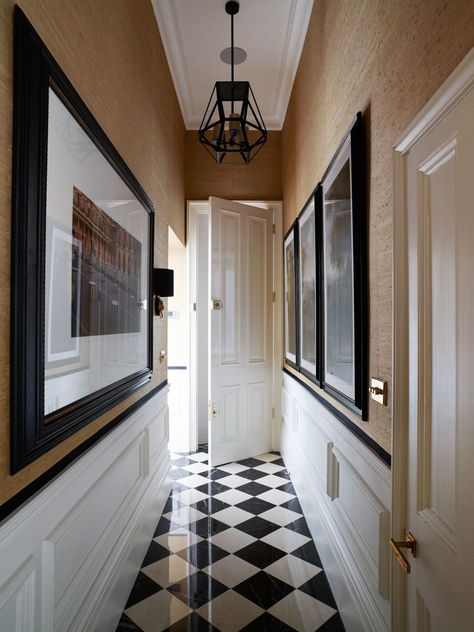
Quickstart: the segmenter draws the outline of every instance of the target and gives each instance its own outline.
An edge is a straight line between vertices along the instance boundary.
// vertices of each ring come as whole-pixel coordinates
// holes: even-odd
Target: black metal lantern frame
[[[245,163],[249,163],[255,156],[267,140],[267,131],[252,89],[248,81],[234,81],[234,32],[233,19],[239,8],[238,2],[228,1],[226,5],[226,12],[231,15],[231,81],[220,81],[216,82],[205,112],[198,134],[201,143],[217,162],[221,163],[227,155],[236,155],[241,157]]]

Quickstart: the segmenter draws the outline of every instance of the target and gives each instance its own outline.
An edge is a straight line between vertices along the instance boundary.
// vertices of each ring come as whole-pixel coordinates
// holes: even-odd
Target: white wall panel
[[[114,631],[157,521],[169,493],[169,474],[167,389],[164,389],[79,459],[36,496],[0,526],[0,630],[5,632]]]
[[[388,632],[390,619],[389,590],[389,568],[390,562],[388,545],[391,498],[391,478],[389,468],[302,386],[288,375],[283,374],[284,383],[282,407],[283,415],[281,449],[326,571],[347,630],[351,632]]]

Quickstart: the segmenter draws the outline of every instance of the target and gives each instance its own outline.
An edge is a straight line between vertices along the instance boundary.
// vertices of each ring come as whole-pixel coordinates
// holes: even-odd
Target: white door
[[[209,441],[210,461],[213,466],[256,455],[271,450],[272,434],[273,321],[272,304],[272,232],[273,220],[271,211],[218,198],[210,197],[210,258],[209,262],[211,315],[209,321],[209,400],[210,404],[209,425]]]
[[[409,632],[469,632],[474,630],[474,417],[473,413],[474,379],[474,87],[451,108],[446,108],[441,118],[414,142],[405,154],[406,210],[408,301],[408,383],[407,402],[408,428],[407,445],[408,463],[406,528],[417,540],[417,557],[406,554],[412,570],[407,576],[407,628]]]

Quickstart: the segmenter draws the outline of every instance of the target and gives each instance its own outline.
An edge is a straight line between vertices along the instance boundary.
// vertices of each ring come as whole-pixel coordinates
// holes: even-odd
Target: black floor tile
[[[243,485],[237,488],[238,490],[253,496],[257,496],[271,489],[269,487],[254,481]]]
[[[206,603],[217,597],[228,589],[228,588],[202,571],[199,571],[168,587],[168,591],[178,598],[194,610],[199,608]]]
[[[270,463],[272,463],[279,466],[285,466],[285,464],[282,458],[281,458],[274,460]]]
[[[290,529],[304,536],[308,537],[312,537],[305,518],[302,517],[286,525],[286,528]]]
[[[125,608],[126,609],[147,598],[161,590],[161,586],[160,586],[145,574],[139,571],[137,578],[131,592]]]
[[[178,527],[179,525],[172,523],[166,518],[162,516],[159,521],[153,536],[154,538],[164,534],[168,533],[172,530]]]
[[[274,505],[263,500],[259,498],[252,498],[244,501],[236,505],[236,507],[245,511],[258,515],[273,508]]]
[[[235,528],[236,528],[256,538],[260,539],[280,528],[280,526],[274,523],[264,519],[258,516],[254,516],[254,517],[242,523],[238,524]]]
[[[172,495],[175,495],[180,492],[189,490],[189,487],[183,485],[178,481],[174,481],[172,484]],[[188,475],[190,474],[188,471]]]
[[[297,498],[293,498],[286,502],[281,505],[280,506],[287,509],[303,514],[303,510],[302,509],[298,499]]]
[[[326,604],[336,609],[338,609],[324,571],[322,571],[300,587],[299,588],[300,590]]]
[[[296,493],[294,488],[291,482],[289,482],[285,484],[276,488],[277,489],[284,492],[295,495],[296,497]]]
[[[268,574],[261,570],[260,572],[236,586],[233,590],[255,603],[265,610],[267,610],[291,592],[293,592],[294,588],[275,577]]]
[[[142,629],[137,626],[127,615],[123,613],[115,632],[142,632]]]
[[[172,496],[170,496],[167,501],[163,510],[163,515],[180,508],[185,506],[184,504],[179,502],[177,499]]]
[[[213,544],[207,540],[204,540],[178,552],[177,555],[184,559],[197,568],[201,569],[229,555],[229,553],[216,545]]]
[[[270,545],[259,540],[258,540],[236,552],[233,554],[261,569],[265,568],[278,560],[282,557],[286,555],[286,553],[277,548]]]
[[[241,465],[245,466],[249,468],[255,467],[255,466],[264,464],[266,462],[255,458],[249,458],[238,461],[238,464]]]
[[[174,466],[175,466],[179,468],[183,467],[183,466],[192,464],[194,461],[186,457],[182,456],[182,457],[175,459],[172,460],[173,467]]]
[[[229,476],[229,473],[224,471],[217,468],[208,471],[207,477],[212,480],[218,480],[225,477]]]
[[[323,567],[320,558],[313,541],[310,541],[300,547],[292,552],[291,554],[305,561],[315,565],[321,568]]]
[[[210,516],[208,517],[202,518],[196,522],[189,524],[189,530],[195,533],[203,538],[208,538],[229,528],[229,526],[221,522]]]
[[[222,632],[203,618],[199,616],[196,612],[192,612],[191,614],[177,622],[168,628],[165,632]]]
[[[288,471],[286,469],[284,470],[280,470],[279,472],[275,472],[275,475],[287,480],[290,480],[290,476]]]
[[[251,468],[238,473],[238,476],[254,481],[260,478],[262,478],[268,475],[268,474],[259,470],[253,469]]]
[[[318,628],[317,632],[346,632],[341,618],[339,613],[336,613],[327,621],[320,627]]]
[[[228,504],[218,499],[214,498],[208,498],[197,502],[191,505],[191,507],[196,509],[205,514],[211,515],[209,514],[215,513],[231,506]]]
[[[290,627],[267,612],[266,612],[243,628],[240,632],[295,632],[294,628]]]
[[[170,471],[170,478],[175,481],[187,476],[191,475],[191,472],[184,470],[178,468]]]
[[[159,561],[171,555],[171,551],[170,551],[158,543],[152,540],[148,550],[142,563],[142,567],[145,567],[151,564]]]
[[[196,490],[209,495],[214,496],[218,494],[229,490],[229,487],[217,481],[214,480],[197,487]]]

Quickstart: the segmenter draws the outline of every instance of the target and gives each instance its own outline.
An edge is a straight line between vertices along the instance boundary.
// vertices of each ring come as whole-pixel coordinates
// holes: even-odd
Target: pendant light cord
[[[232,97],[234,93],[234,14],[231,14],[231,69]],[[231,108],[231,112],[234,113],[234,101],[232,98]]]

